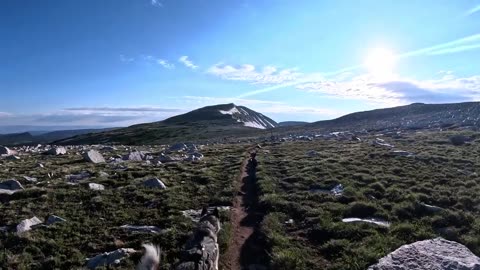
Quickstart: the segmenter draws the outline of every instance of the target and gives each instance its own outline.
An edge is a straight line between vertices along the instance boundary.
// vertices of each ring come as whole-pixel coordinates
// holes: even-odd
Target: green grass
[[[154,242],[162,247],[162,269],[169,269],[180,258],[180,252],[194,228],[194,224],[179,211],[190,209],[199,209],[204,205],[230,205],[233,197],[233,181],[236,179],[246,146],[242,145],[216,145],[207,147],[201,151],[205,156],[204,162],[196,163],[185,162],[166,164],[159,166],[144,166],[140,163],[123,163],[129,167],[126,171],[116,171],[113,166],[104,164],[95,165],[81,161],[81,157],[72,152],[67,156],[56,157],[39,155],[23,156],[19,162],[1,161],[0,179],[16,178],[20,180],[23,175],[37,177],[40,181],[36,187],[32,184],[25,184],[26,190],[13,195],[13,199],[8,204],[0,204],[0,225],[16,225],[23,219],[38,216],[41,220],[52,213],[66,219],[66,223],[56,224],[47,228],[38,228],[20,236],[13,234],[0,234],[0,269],[75,269],[84,266],[86,258],[122,247],[140,249],[142,242]],[[117,228],[124,224],[157,226],[167,231],[159,235],[130,233]],[[65,175],[87,170],[94,176],[84,183],[74,186],[65,183]],[[168,190],[147,189],[141,186],[141,182],[148,177],[157,177],[167,184]],[[223,214],[225,229],[220,238],[222,250],[226,249],[229,240],[228,229],[228,214]],[[106,191],[97,192],[89,190],[86,182],[93,182],[105,185]],[[117,269],[133,269],[138,258],[134,257],[123,262]],[[41,169],[36,167],[37,162],[45,163],[45,168]],[[100,178],[99,171],[108,173],[109,177]],[[50,180],[46,173],[53,173],[54,177]]]
[[[258,183],[261,193],[261,204],[267,215],[262,225],[262,231],[269,240],[270,263],[277,269],[365,269],[382,257],[404,244],[439,236],[465,244],[476,254],[480,255],[480,236],[479,199],[480,185],[477,174],[480,167],[480,144],[477,140],[470,145],[454,146],[447,142],[451,132],[424,132],[405,135],[398,139],[384,138],[388,142],[394,144],[396,148],[418,154],[416,158],[391,156],[388,149],[369,145],[374,136],[366,137],[363,142],[327,140],[317,140],[313,142],[291,142],[269,145],[263,148],[266,152],[259,155]],[[345,217],[371,217],[382,218],[392,223],[390,229],[368,224],[348,224],[341,221]],[[329,189],[340,183],[345,187],[344,195],[337,197],[331,195],[311,192],[310,188],[322,188]],[[420,206],[420,202],[442,207],[447,210],[437,213],[430,213]],[[321,154],[316,157],[306,157],[306,151],[315,150]],[[284,223],[293,218],[294,224]],[[466,135],[476,135],[470,131]]]

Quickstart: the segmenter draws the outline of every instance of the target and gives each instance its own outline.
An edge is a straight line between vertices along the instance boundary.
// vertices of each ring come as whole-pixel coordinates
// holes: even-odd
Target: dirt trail
[[[235,183],[235,189],[237,192],[233,202],[233,207],[231,213],[232,234],[232,239],[228,249],[224,256],[226,262],[223,269],[232,270],[239,270],[246,269],[249,265],[262,263],[257,260],[265,252],[262,243],[261,239],[258,239],[258,235],[257,228],[264,216],[256,210],[258,199],[257,189],[254,176],[250,176],[247,171],[248,158],[242,163],[241,172]]]

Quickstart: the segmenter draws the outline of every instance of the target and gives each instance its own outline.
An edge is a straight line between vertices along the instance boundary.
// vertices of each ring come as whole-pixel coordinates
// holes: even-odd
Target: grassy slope
[[[448,133],[425,133],[410,135],[400,139],[385,138],[400,149],[418,153],[418,158],[390,156],[387,149],[372,146],[367,142],[355,142],[327,140],[278,144],[263,148],[269,153],[261,153],[258,184],[262,193],[261,202],[267,215],[262,224],[262,229],[269,241],[273,269],[364,269],[383,256],[404,244],[441,235],[440,236],[466,244],[475,254],[480,255],[480,232],[479,203],[480,181],[478,183],[480,142],[476,141],[472,145],[456,146],[438,143],[446,140]],[[383,218],[393,223],[389,229],[367,224],[346,224],[341,222],[342,217],[371,217]],[[310,187],[331,188],[339,182],[346,187],[344,197],[309,192]],[[448,210],[435,214],[429,214],[416,203],[422,202],[442,207]],[[309,150],[316,150],[321,154],[316,157],[308,157],[304,154]],[[284,224],[289,219],[295,220],[293,225]]]
[[[36,216],[42,219],[48,215],[53,214],[66,218],[67,222],[49,227],[36,229],[22,236],[0,233],[0,269],[77,269],[83,265],[85,258],[121,247],[139,248],[142,242],[152,241],[161,245],[163,253],[162,269],[168,269],[179,257],[179,252],[191,233],[193,226],[192,222],[181,215],[180,210],[201,208],[204,204],[229,205],[233,197],[232,184],[238,173],[244,149],[244,145],[232,146],[215,145],[202,150],[206,157],[205,161],[197,164],[191,163],[166,164],[159,167],[143,166],[139,163],[124,163],[129,166],[127,171],[117,171],[109,165],[95,165],[83,162],[74,154],[58,157],[35,155],[28,157],[24,155],[20,161],[1,161],[0,179],[19,178],[24,175],[38,177],[40,182],[35,189],[32,184],[25,184],[27,190],[15,194],[11,203],[0,204],[0,225],[10,224],[15,225],[23,219]],[[142,225],[154,225],[169,231],[164,234],[156,235],[128,233],[117,228],[123,224]],[[93,178],[78,186],[66,185],[64,176],[71,173],[76,173],[86,170],[94,174]],[[141,187],[141,180],[154,176],[161,179],[168,185],[168,190],[154,190]],[[106,191],[96,192],[88,189],[87,182],[93,182],[105,185]],[[115,269],[133,269],[136,258],[131,258]],[[219,239],[223,251],[228,241],[228,225]],[[45,163],[45,168],[41,169],[34,167],[37,162]],[[109,177],[103,178],[99,176],[100,170],[109,173]],[[46,173],[54,173],[54,178],[49,180]]]

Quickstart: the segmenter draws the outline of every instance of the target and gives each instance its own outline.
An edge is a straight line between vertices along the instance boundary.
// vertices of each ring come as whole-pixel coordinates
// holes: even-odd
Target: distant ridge
[[[260,130],[271,129],[279,126],[274,120],[262,114],[243,106],[238,106],[232,103],[204,107],[190,112],[172,117],[162,121],[135,125],[128,127],[100,133],[76,136],[71,138],[61,140],[54,142],[60,144],[96,144],[103,143],[126,144],[136,145],[139,144],[160,144],[181,141],[206,141],[210,140],[232,138],[254,134]]]

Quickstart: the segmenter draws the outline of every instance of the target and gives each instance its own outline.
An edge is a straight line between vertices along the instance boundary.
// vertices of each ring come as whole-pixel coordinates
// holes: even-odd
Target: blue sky
[[[416,102],[439,103],[480,100],[480,0],[423,0],[419,1],[365,0],[358,3],[350,0],[235,0],[42,0],[2,0],[0,6],[0,125],[28,125],[119,126],[159,120],[203,106],[231,102],[258,110],[278,121],[291,120],[313,121],[337,117],[347,113]]]

